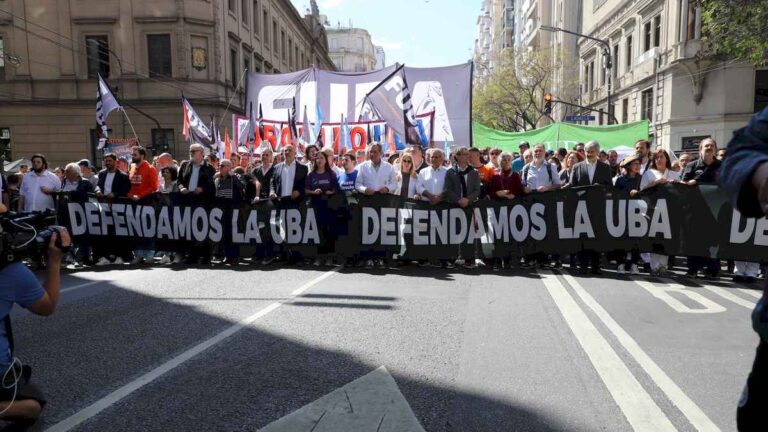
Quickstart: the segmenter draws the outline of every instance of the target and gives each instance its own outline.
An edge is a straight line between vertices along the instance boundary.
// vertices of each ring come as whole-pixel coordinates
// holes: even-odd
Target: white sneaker
[[[637,265],[636,264],[632,264],[630,268],[630,273],[633,275],[639,275],[640,273]]]
[[[320,258],[316,258],[313,263],[313,265],[316,267],[320,267],[318,266],[322,265],[322,260]]]
[[[95,264],[97,266],[106,266],[112,264],[109,260],[109,259],[105,257],[101,257]]]
[[[453,263],[457,266],[462,266],[466,264],[465,260],[460,258],[460,259],[455,260],[455,263]]]
[[[117,257],[114,262],[113,264],[118,265],[123,265],[125,264],[124,260],[120,257]]]
[[[372,260],[367,260],[366,262],[366,266],[364,266],[368,269],[372,269],[374,266],[374,261]]]
[[[621,275],[625,274],[626,273],[625,269],[625,265],[623,264],[619,264],[617,268],[617,273]]]
[[[475,266],[480,267],[484,267],[486,266],[485,262],[481,259],[475,259]]]
[[[167,265],[171,263],[171,259],[170,259],[169,255],[165,254],[160,260],[159,263],[162,265]]]

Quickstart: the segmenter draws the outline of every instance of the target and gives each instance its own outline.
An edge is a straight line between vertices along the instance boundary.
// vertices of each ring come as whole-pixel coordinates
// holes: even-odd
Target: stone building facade
[[[245,69],[265,73],[289,72],[315,66],[322,69],[335,70],[328,52],[327,38],[314,0],[310,13],[302,17],[289,0],[82,0],[75,2],[50,0],[0,1],[1,7],[12,14],[0,13],[0,43],[5,61],[0,64],[0,129],[9,129],[11,138],[10,160],[42,152],[56,165],[85,157],[99,159],[95,146],[95,107],[97,74],[101,74],[115,91],[130,120],[130,124],[120,112],[113,112],[108,119],[111,138],[133,138],[132,125],[140,142],[154,152],[169,151],[183,159],[189,144],[183,141],[181,95],[186,96],[206,122],[213,114],[223,127],[231,126],[231,113],[242,113],[245,99],[243,78]]]

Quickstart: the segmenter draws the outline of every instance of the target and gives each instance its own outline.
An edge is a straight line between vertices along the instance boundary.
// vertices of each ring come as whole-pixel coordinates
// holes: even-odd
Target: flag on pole
[[[249,147],[252,143],[254,139],[254,129],[256,125],[253,108],[253,103],[251,102],[249,106],[249,117],[247,122],[245,126],[239,126],[238,147],[242,146],[249,148],[249,152],[253,149]]]
[[[366,95],[365,100],[381,120],[387,123],[388,127],[393,128],[395,134],[405,137],[405,143],[423,145],[418,131],[414,109],[404,70],[404,65],[401,65],[370,92]]]
[[[101,150],[108,139],[108,130],[106,122],[108,116],[110,112],[116,109],[122,109],[116,99],[107,85],[99,73],[98,78],[96,112],[96,117],[97,131],[100,131],[99,143],[96,149]]]
[[[314,126],[314,136],[316,137],[320,137],[322,126],[324,119],[322,111],[318,102],[316,105],[316,118]]]
[[[296,120],[297,114],[296,103],[296,99],[294,96],[292,108],[290,112],[289,122],[289,126],[291,134],[291,140],[298,138],[298,134]]]
[[[224,148],[223,144],[221,140],[220,132],[214,115],[212,113],[211,118],[211,127],[210,127],[213,140],[213,144],[212,149],[216,154],[219,160],[226,158],[224,154]]]
[[[283,124],[281,123],[277,129],[276,134],[276,146],[275,151],[281,151],[282,149],[283,129]]]
[[[231,143],[229,135],[228,128],[225,127],[224,140],[224,150],[225,158],[229,160],[232,151],[231,148]]]
[[[198,143],[203,145],[212,150],[213,141],[214,141],[210,128],[204,124],[202,120],[198,115],[187,99],[182,95],[183,112],[184,116],[183,127],[183,137],[191,143]]]
[[[302,140],[304,141],[304,145],[307,146],[313,143],[312,132],[310,128],[309,120],[306,105],[304,108],[304,112],[302,126],[303,130],[302,131]]]
[[[348,122],[342,113],[341,125],[339,133],[340,133],[340,144],[339,153],[348,152],[354,150],[350,138],[350,132]]]

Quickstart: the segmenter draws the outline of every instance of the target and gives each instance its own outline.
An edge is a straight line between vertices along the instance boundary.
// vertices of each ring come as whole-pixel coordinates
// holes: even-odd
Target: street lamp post
[[[612,75],[611,70],[613,66],[613,61],[609,42],[606,40],[596,38],[586,35],[557,27],[547,26],[540,26],[541,30],[552,32],[560,32],[576,36],[595,41],[603,46],[603,53],[606,59],[607,79],[606,83],[607,87],[608,124],[611,123],[612,101]]]

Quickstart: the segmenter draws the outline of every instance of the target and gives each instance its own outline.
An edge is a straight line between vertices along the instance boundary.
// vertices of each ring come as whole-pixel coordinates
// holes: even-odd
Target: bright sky
[[[319,12],[328,16],[328,21],[335,27],[338,22],[347,27],[351,18],[353,27],[364,28],[369,31],[375,45],[383,46],[386,54],[386,64],[403,63],[412,67],[431,67],[451,65],[466,62],[472,57],[473,52],[477,18],[480,13],[482,0],[318,0]],[[309,0],[291,0],[302,16],[310,4]]]

